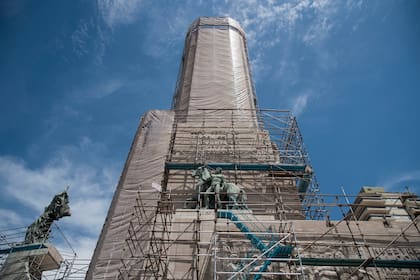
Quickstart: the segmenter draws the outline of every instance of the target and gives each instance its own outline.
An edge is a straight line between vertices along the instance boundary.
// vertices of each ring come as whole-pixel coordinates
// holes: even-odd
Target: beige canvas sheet
[[[121,259],[127,257],[127,247],[126,240],[128,237],[128,229],[134,208],[139,192],[143,202],[148,206],[155,206],[159,196],[159,192],[156,187],[162,181],[164,169],[164,164],[168,150],[173,121],[173,112],[169,111],[162,111],[154,110],[147,113],[143,116],[138,129],[113,199],[88,271],[87,279],[115,279],[122,264]]]

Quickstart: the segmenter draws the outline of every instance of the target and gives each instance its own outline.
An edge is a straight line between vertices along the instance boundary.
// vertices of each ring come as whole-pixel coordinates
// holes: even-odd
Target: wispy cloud
[[[127,24],[131,23],[136,20],[136,15],[140,10],[142,6],[143,0],[98,0],[98,8],[102,17],[106,23],[111,29],[115,28],[118,24]]]
[[[335,29],[340,18],[361,7],[363,1],[354,1],[350,0],[346,2],[327,0],[277,1],[268,0],[254,1],[247,1],[226,1],[226,5],[219,5],[215,4],[215,11],[222,15],[231,16],[240,22],[247,34],[247,41],[250,46],[250,50],[253,62],[258,62],[264,59],[264,54],[268,49],[278,47],[282,48],[280,60],[287,60],[287,48],[290,40],[296,40],[309,47],[315,45],[321,45],[330,35]],[[260,72],[265,70],[261,65],[253,63],[253,69],[258,78]]]
[[[74,55],[78,58],[93,57],[95,62],[100,65],[106,52],[107,47],[113,42],[113,32],[116,27],[123,24],[130,24],[136,21],[145,1],[146,0],[97,0],[95,12],[92,17],[80,19],[75,29],[70,37]]]
[[[313,19],[311,24],[309,28],[303,36],[303,42],[307,44],[312,44],[317,42],[322,41],[326,38],[333,28],[335,24],[334,16],[337,14],[338,7],[337,9],[336,1],[320,0],[318,1],[314,1],[310,7],[313,14]]]
[[[125,85],[125,81],[124,81],[120,79],[110,79],[100,82],[96,82],[84,88],[78,89],[77,90],[77,94],[75,91],[75,94],[86,97],[98,98],[102,98],[108,96],[117,92]]]
[[[412,171],[402,172],[402,173],[391,176],[387,178],[386,178],[379,183],[379,185],[383,186],[389,191],[406,191],[407,186],[410,192],[419,193],[420,191],[420,170],[414,170]]]
[[[143,51],[154,58],[159,60],[166,59],[170,56],[172,56],[174,51],[181,53],[182,49],[179,47],[174,48],[175,45],[180,45],[184,40],[187,29],[193,18],[199,16],[193,12],[191,5],[195,7],[196,3],[190,1],[182,5],[167,7],[162,7],[158,5],[149,5],[147,13],[148,21],[150,22],[149,27],[149,31],[144,39],[145,42]]]
[[[309,93],[305,93],[300,95],[299,95],[295,98],[294,99],[292,103],[292,113],[296,116],[297,116],[301,115],[304,111],[308,103],[308,99],[309,99],[310,95]]]
[[[88,43],[90,37],[89,30],[92,26],[92,22],[88,22],[82,19],[79,23],[78,27],[73,33],[71,36],[72,43],[74,54],[75,52],[76,56],[81,57],[89,53],[89,50]]]
[[[79,259],[91,259],[92,256],[96,245],[97,239],[98,238],[93,238],[85,236],[81,237],[76,238],[78,239],[72,238],[71,237],[69,241],[70,241],[73,247],[76,252]],[[85,268],[87,267],[81,267],[82,271],[87,269]]]
[[[331,5],[334,1],[325,0],[311,1],[308,0],[284,2],[280,3],[276,1],[266,0],[261,1],[227,1],[227,7],[219,6],[215,6],[218,13],[230,16],[238,20],[247,32],[247,40],[252,47],[255,46],[269,47],[277,44],[281,42],[283,38],[278,36],[266,36],[269,34],[273,35],[280,34],[287,32],[296,32],[295,28],[297,23],[302,20],[307,13],[321,10],[328,5]],[[315,21],[318,15],[315,15]]]
[[[12,210],[8,209],[4,209],[0,208],[0,214],[1,228],[2,230],[13,227],[20,227],[24,225],[24,221],[23,217],[16,212]]]
[[[109,205],[110,198],[118,177],[118,170],[108,167],[99,159],[95,162],[89,159],[89,151],[95,144],[83,138],[78,146],[64,147],[58,151],[43,166],[36,168],[29,168],[24,161],[16,158],[0,156],[0,174],[1,192],[15,202],[15,206],[28,209],[33,209],[34,216],[29,219],[36,218],[55,194],[63,190],[66,186],[70,186],[70,204],[73,213],[71,218],[64,219],[63,223],[68,225],[76,231],[82,232],[96,236],[100,229]],[[12,215],[9,224],[15,224],[24,219],[19,214]],[[2,209],[3,213],[9,213],[11,209]],[[84,158],[88,162],[84,164]]]

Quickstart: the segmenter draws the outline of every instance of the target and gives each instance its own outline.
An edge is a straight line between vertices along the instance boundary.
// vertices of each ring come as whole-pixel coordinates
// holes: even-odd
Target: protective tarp
[[[152,209],[137,219],[147,220],[154,214],[153,210],[156,206],[159,199],[159,185],[163,178],[165,160],[168,152],[173,122],[173,112],[169,111],[150,111],[143,116],[139,126],[118,185],[115,193],[104,225],[93,256],[86,279],[116,279],[122,264],[122,259],[128,258],[130,253],[127,243],[128,236],[135,209],[138,202],[137,198],[141,198],[144,208]]]
[[[229,18],[200,18],[191,25],[186,38],[184,52],[175,96],[173,104],[173,109],[180,111],[184,114],[199,109],[232,109],[255,110],[255,98],[249,66],[244,32],[236,21]]]

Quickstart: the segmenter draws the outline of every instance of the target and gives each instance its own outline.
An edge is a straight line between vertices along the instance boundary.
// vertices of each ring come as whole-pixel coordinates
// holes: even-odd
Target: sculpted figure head
[[[63,217],[71,215],[70,211],[68,195],[67,190],[54,196],[50,204],[45,208],[43,213],[29,226],[26,232],[24,244],[39,243],[45,242],[48,239],[51,225],[52,225],[53,221],[58,220]]]
[[[67,191],[65,191],[55,195],[50,204],[46,207],[44,212],[49,213],[50,217],[54,219],[52,220],[57,220],[63,217],[67,216],[71,216],[69,204],[68,194]]]

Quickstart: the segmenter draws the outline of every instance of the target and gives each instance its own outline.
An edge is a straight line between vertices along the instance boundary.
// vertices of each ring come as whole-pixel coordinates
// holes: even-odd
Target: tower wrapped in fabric
[[[194,110],[207,109],[256,110],[256,99],[251,76],[246,44],[245,34],[238,22],[230,18],[213,18],[201,17],[194,21],[190,27],[186,36],[180,71],[173,102],[172,109],[185,114]]]
[[[252,224],[241,223],[241,230],[256,230],[257,219],[254,214],[299,219],[304,218],[297,188],[297,175],[303,177],[308,164],[305,154],[301,152],[300,135],[290,116],[280,116],[287,121],[282,122],[279,136],[282,142],[272,140],[258,109],[250,69],[244,31],[237,22],[230,18],[213,18],[201,17],[194,21],[188,31],[171,110],[165,111],[150,111],[143,116],[131,148],[92,259],[86,279],[194,279],[206,277],[214,270],[210,263],[210,243],[213,238],[214,222],[217,218],[256,219]],[[196,188],[197,180],[190,173],[205,165],[215,177],[217,168],[224,181],[219,187],[229,186],[236,192],[221,194],[225,201],[214,202],[215,194],[208,190]],[[217,214],[209,208],[239,209],[240,213]],[[249,245],[259,244],[259,250],[270,248],[256,236]],[[214,198],[212,203],[204,203],[203,196]],[[276,120],[275,111],[266,115]],[[288,193],[288,198],[280,198],[281,193]],[[236,197],[234,207],[229,200]],[[275,247],[281,252],[285,249]]]
[[[121,260],[132,257],[127,245],[127,240],[132,232],[138,232],[138,246],[147,248],[147,242],[149,226],[147,222],[153,219],[160,196],[159,186],[164,174],[164,165],[170,141],[170,134],[173,122],[173,113],[169,111],[156,111],[148,111],[142,118],[139,125],[112,201],[91,261],[87,275],[87,279],[117,279],[121,265]],[[132,222],[133,216],[140,214],[137,225]]]
[[[231,18],[211,18],[203,17],[194,21],[187,32],[181,64],[171,110],[151,110],[142,117],[110,207],[87,274],[87,279],[154,279],[158,280],[251,279],[384,279],[392,274],[391,278],[405,279],[405,274],[420,278],[418,255],[420,239],[415,224],[419,219],[415,215],[416,211],[410,211],[406,221],[390,220],[384,216],[386,223],[380,220],[368,221],[358,220],[362,215],[354,215],[365,209],[375,214],[384,212],[383,202],[371,198],[358,200],[363,204],[349,212],[341,221],[333,222],[327,219],[326,205],[320,196],[315,174],[303,142],[296,119],[287,110],[258,109],[251,77],[244,30]],[[419,204],[406,196],[399,206]],[[372,208],[371,203],[380,207]]]

